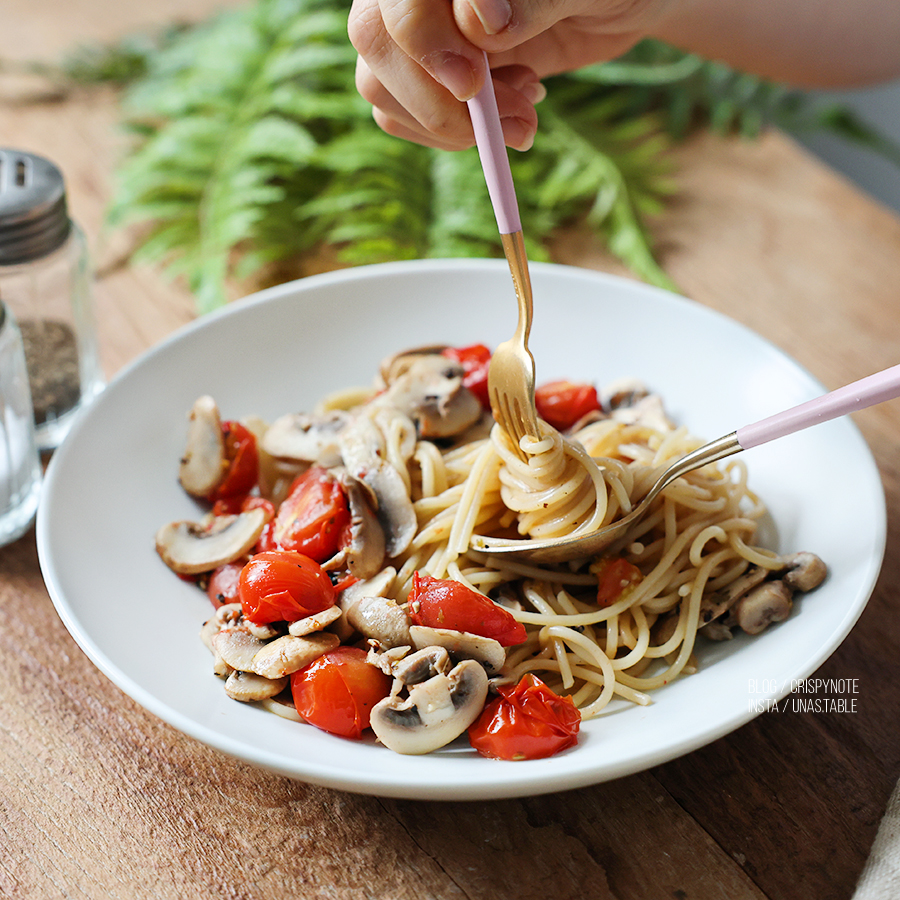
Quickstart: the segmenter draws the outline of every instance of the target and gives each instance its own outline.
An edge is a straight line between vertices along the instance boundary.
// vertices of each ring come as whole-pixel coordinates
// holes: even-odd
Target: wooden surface
[[[12,898],[357,898],[542,898],[842,900],[851,896],[900,766],[900,682],[897,678],[900,479],[898,473],[900,410],[895,402],[856,416],[884,475],[890,521],[886,563],[874,594],[857,627],[817,675],[860,680],[856,713],[769,713],[698,752],[644,773],[584,790],[502,802],[444,803],[386,800],[340,793],[269,775],[196,743],[145,712],[104,678],[73,643],[52,607],[41,578],[33,534],[0,551],[0,896]],[[789,352],[830,388],[900,361],[900,222],[779,136],[756,143],[703,139],[680,152],[682,197],[656,228],[665,266],[686,294],[745,323]],[[43,153],[60,163],[67,176],[74,214],[87,229],[100,272],[97,295],[104,363],[109,375],[192,317],[191,297],[150,270],[119,266],[123,236],[101,237],[102,212],[111,192],[111,171],[119,149],[114,95],[104,91],[54,98],[39,83],[0,74],[0,142]],[[177,16],[198,17],[220,3],[161,0],[2,0],[0,58],[51,58],[74,41],[110,37]],[[590,238],[575,232],[558,237],[554,255],[561,261],[618,272]]]

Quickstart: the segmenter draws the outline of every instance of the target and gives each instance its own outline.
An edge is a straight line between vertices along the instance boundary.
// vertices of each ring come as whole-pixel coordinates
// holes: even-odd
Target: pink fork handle
[[[467,102],[488,190],[501,234],[511,234],[521,230],[519,211],[505,143],[503,136],[488,60],[485,53],[485,76],[484,85],[476,96]]]
[[[900,396],[900,365],[896,365],[790,409],[738,429],[735,434],[739,444],[745,450],[794,433],[804,429]]]

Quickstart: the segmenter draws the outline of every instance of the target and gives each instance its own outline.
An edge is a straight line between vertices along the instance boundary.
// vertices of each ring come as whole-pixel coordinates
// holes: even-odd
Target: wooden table
[[[704,749],[641,774],[576,792],[484,803],[410,802],[351,795],[271,776],[191,740],[150,715],[105,679],[74,644],[53,609],[40,575],[33,533],[0,552],[0,817],[0,895],[13,898],[357,898],[542,898],[843,900],[851,895],[900,767],[900,682],[897,678],[900,478],[900,408],[890,404],[856,416],[883,473],[891,522],[885,567],[869,605],[851,635],[816,675],[860,680],[856,713],[768,713]],[[700,138],[680,151],[681,198],[655,228],[664,265],[686,294],[750,326],[784,348],[830,388],[900,361],[900,222],[778,134],[771,134],[757,143]],[[103,91],[53,98],[29,80],[3,75],[0,79],[0,142],[45,154],[60,163],[68,178],[72,209],[89,233],[101,277],[96,288],[104,362],[109,374],[193,317],[190,295],[152,270],[118,265],[123,237],[101,238],[101,223],[119,143],[114,95]],[[51,58],[77,40],[109,37],[180,15],[199,17],[218,3],[168,0],[3,0],[0,58]],[[589,235],[561,234],[554,247],[557,260],[618,272]]]

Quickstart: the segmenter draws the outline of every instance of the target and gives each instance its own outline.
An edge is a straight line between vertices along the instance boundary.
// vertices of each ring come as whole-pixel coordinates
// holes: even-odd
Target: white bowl
[[[427,757],[401,757],[373,742],[344,740],[227,698],[197,633],[212,609],[201,591],[176,579],[154,554],[153,537],[160,524],[197,511],[176,482],[187,411],[200,393],[213,394],[227,419],[256,414],[268,419],[305,408],[336,388],[370,383],[381,358],[395,351],[431,343],[494,345],[510,336],[515,322],[515,302],[506,262],[459,260],[385,264],[316,276],[261,292],[182,329],[124,370],[79,420],[51,462],[38,515],[38,548],[46,582],[61,619],[93,663],[134,700],[182,732],[233,756],[297,779],[351,791],[412,798],[498,798],[574,788],[643,770],[709,743],[744,724],[814,671],[839,645],[860,615],[875,583],[883,555],[886,517],[881,480],[868,448],[850,419],[837,420],[744,454],[752,486],[767,503],[771,516],[764,530],[773,550],[812,550],[831,567],[826,583],[796,604],[792,617],[757,637],[705,645],[700,652],[700,671],[658,690],[649,708],[618,704],[606,715],[584,725],[578,746],[551,759],[505,763],[478,757],[464,739]],[[824,392],[822,386],[774,346],[731,320],[670,293],[590,271],[553,265],[533,265],[535,317],[532,341],[539,382],[563,377],[602,384],[620,376],[637,376],[663,395],[671,416],[708,440]]]

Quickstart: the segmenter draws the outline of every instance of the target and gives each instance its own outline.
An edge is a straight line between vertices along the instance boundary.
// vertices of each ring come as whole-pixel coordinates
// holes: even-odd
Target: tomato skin
[[[442,351],[442,355],[459,363],[463,366],[464,372],[463,385],[477,397],[485,409],[490,409],[487,379],[491,355],[490,349],[482,344],[475,344],[466,347],[458,348],[446,348]]]
[[[260,625],[281,621],[292,622],[330,608],[336,601],[336,593],[329,577],[314,560],[294,551],[277,550],[258,553],[245,564],[240,575],[240,600],[244,616],[254,623]]]
[[[375,667],[366,662],[366,652],[360,648],[341,646],[327,652],[299,671],[291,675],[291,691],[298,714],[307,722],[329,733],[358,740],[370,723],[370,713],[373,706],[391,692],[391,678]]]
[[[259,475],[259,455],[255,436],[247,428],[237,421],[223,421],[222,426],[228,468],[223,478],[209,496],[211,502],[248,494],[257,483]]]
[[[535,392],[535,402],[538,415],[556,429],[564,431],[570,428],[584,416],[591,412],[599,411],[601,407],[596,388],[589,384],[564,381],[555,381],[539,386]]]
[[[211,573],[207,589],[207,593],[213,605],[217,608],[227,604],[240,602],[240,576],[244,566],[244,562],[231,562],[218,567]]]
[[[348,538],[351,516],[347,499],[343,488],[335,477],[325,468],[313,466],[295,480],[287,496],[279,508],[267,543],[276,548],[297,551],[321,563],[333,557]]]
[[[409,596],[409,613],[414,624],[435,628],[441,628],[465,632],[491,638],[508,647],[521,643],[526,639],[526,629],[508,611],[481,594],[456,581],[445,579],[437,579],[415,572],[413,578],[413,588]]]
[[[601,607],[608,607],[624,597],[634,589],[643,579],[643,573],[632,563],[621,557],[608,557],[602,559],[590,569],[598,576],[597,604]]]
[[[577,744],[582,716],[570,698],[558,695],[532,674],[528,673],[515,685],[502,685],[498,687],[499,696],[488,702],[479,717],[468,730],[470,743],[479,754],[486,757],[505,760],[521,760],[546,758]]]

